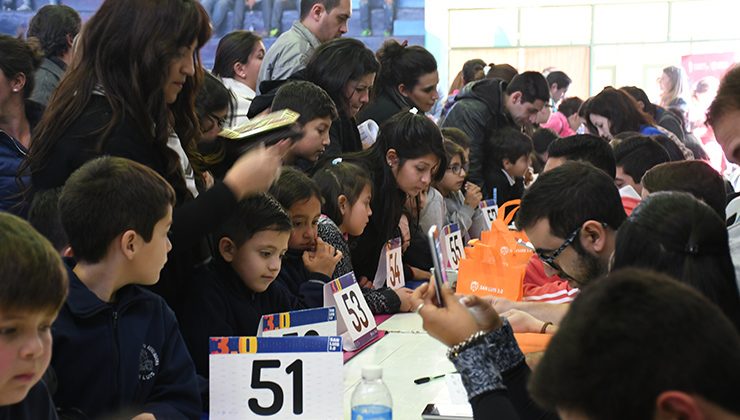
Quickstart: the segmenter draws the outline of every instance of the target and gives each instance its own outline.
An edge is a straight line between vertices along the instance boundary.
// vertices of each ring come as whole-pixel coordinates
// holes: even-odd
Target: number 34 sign
[[[287,419],[294,418],[317,419],[342,419],[342,398],[326,398],[327,395],[341,395],[343,391],[342,358],[341,337],[313,337],[210,337],[209,378],[210,418],[215,420],[222,419],[241,419],[264,418]]]

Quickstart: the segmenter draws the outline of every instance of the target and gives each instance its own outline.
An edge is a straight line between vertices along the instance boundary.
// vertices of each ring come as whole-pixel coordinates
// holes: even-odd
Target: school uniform
[[[0,420],[56,420],[57,416],[54,404],[50,397],[46,386],[43,381],[38,381],[29,391],[25,398],[21,401],[13,405],[0,406]]]
[[[302,259],[303,251],[293,250],[289,249],[283,259],[280,273],[275,281],[284,287],[296,298],[304,305],[309,308],[323,307],[323,286],[332,279],[323,273],[309,272],[305,266]]]

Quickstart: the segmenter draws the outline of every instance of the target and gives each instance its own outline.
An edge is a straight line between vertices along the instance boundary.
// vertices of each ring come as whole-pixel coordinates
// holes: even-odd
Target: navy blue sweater
[[[308,308],[323,307],[323,286],[332,279],[328,276],[321,273],[309,272],[306,268],[302,259],[303,251],[292,250],[288,250],[282,262],[281,270],[276,281],[286,288],[290,293],[301,301]]]
[[[280,284],[273,282],[263,293],[256,293],[249,289],[234,270],[224,262],[217,258],[206,268],[200,270],[198,276],[199,292],[195,294],[189,311],[183,315],[181,319],[183,334],[196,366],[196,372],[208,378],[209,336],[252,336],[256,335],[259,322],[262,315],[306,308],[303,304]]]
[[[25,399],[18,403],[6,406],[0,406],[0,420],[57,420],[56,411],[43,381],[38,381],[29,391]]]
[[[70,283],[69,295],[52,328],[54,343],[51,363],[58,380],[57,390],[53,397],[58,408],[66,410],[78,410],[92,419],[105,414],[125,410],[129,412],[150,412],[158,418],[175,419],[199,419],[201,405],[194,367],[178,328],[174,314],[161,297],[136,285],[127,285],[116,292],[114,302],[108,303],[101,300],[81,282],[72,269],[74,262],[67,260]]]

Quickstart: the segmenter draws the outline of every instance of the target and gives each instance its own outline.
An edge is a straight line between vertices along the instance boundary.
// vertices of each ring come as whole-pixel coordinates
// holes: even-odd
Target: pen
[[[448,374],[442,374],[438,375],[429,377],[423,377],[415,379],[414,382],[416,384],[421,384],[429,382],[432,380],[436,379],[441,378],[447,375]]]

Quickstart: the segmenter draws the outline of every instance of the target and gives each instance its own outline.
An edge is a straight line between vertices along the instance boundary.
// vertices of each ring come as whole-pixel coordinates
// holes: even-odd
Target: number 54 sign
[[[326,398],[327,395],[342,395],[342,346],[340,337],[314,337],[210,337],[209,377],[210,419],[223,419],[277,418],[342,419],[342,399]]]

